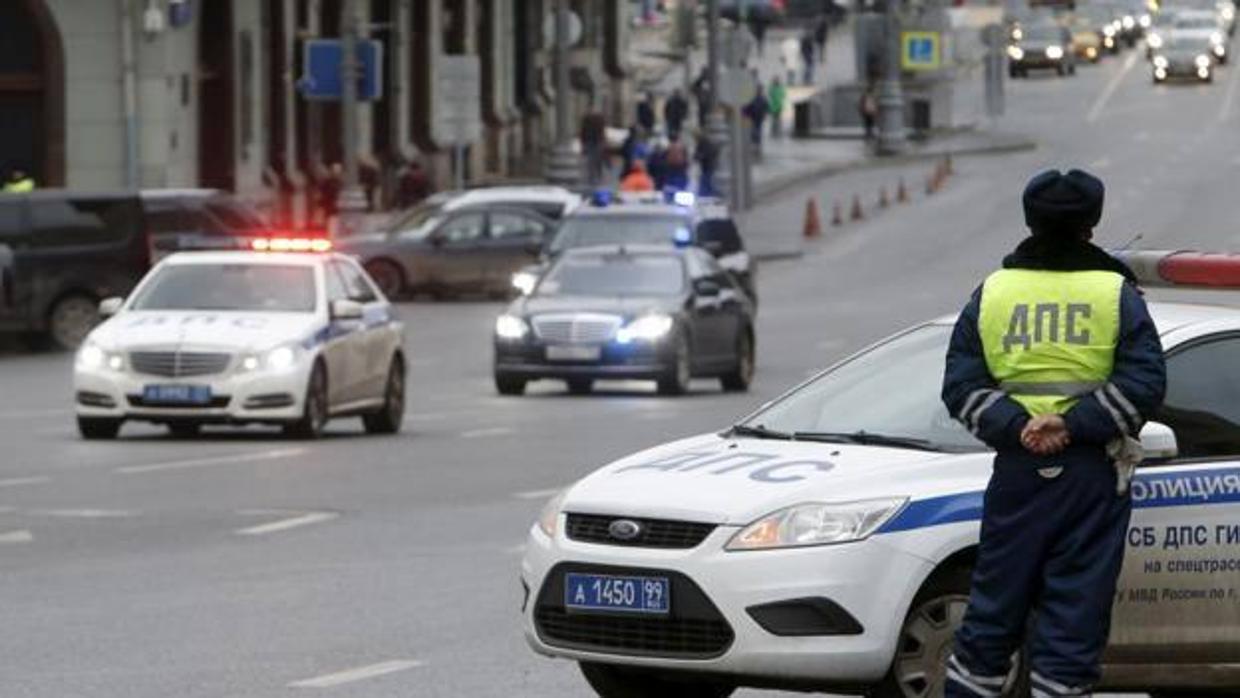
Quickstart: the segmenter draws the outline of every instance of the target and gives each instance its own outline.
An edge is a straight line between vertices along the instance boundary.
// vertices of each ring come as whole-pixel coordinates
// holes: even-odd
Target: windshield
[[[1206,47],[1205,43],[1201,38],[1185,37],[1175,37],[1168,41],[1166,45],[1168,51],[1204,51]]]
[[[1217,28],[1217,21],[1208,17],[1180,17],[1175,24],[1175,28],[1180,29],[1200,30]]]
[[[686,219],[678,216],[583,216],[566,219],[552,243],[550,249],[554,253],[573,248],[598,245],[636,244],[670,244],[680,236],[689,236],[689,230]]]
[[[192,310],[294,312],[314,312],[316,305],[316,289],[313,268],[307,266],[256,264],[190,264],[163,266],[141,290],[131,306],[132,310]]]
[[[1062,36],[1062,31],[1058,27],[1042,26],[1037,27],[1030,27],[1024,31],[1024,40],[1028,42],[1055,42],[1061,40]]]
[[[569,295],[624,296],[652,296],[673,295],[681,292],[684,286],[684,273],[682,263],[678,257],[667,255],[640,255],[616,254],[565,258],[554,266],[541,281],[535,291],[535,295],[544,296]]]
[[[944,450],[982,450],[986,447],[949,416],[940,398],[945,353],[952,327],[933,325],[915,329],[877,347],[818,377],[747,420],[745,425],[784,433],[805,432],[853,433],[865,432],[923,440]]]

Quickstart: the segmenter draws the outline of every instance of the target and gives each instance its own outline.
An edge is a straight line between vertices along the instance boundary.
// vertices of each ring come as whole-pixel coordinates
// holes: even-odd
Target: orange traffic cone
[[[885,186],[880,188],[880,193],[878,201],[878,205],[880,209],[884,209],[889,208],[890,202]]]
[[[810,197],[807,201],[803,229],[804,238],[811,239],[819,237],[822,233],[817,202],[814,197]]]
[[[859,221],[864,219],[864,213],[859,196],[854,195],[850,215],[850,219],[854,221]]]
[[[896,201],[899,203],[907,203],[909,199],[908,193],[906,187],[904,178],[900,177],[897,188]]]
[[[833,215],[831,221],[832,226],[840,227],[843,223],[842,208],[838,200],[833,203]]]

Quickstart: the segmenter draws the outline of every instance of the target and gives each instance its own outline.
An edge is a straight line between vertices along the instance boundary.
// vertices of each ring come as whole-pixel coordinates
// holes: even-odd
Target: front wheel
[[[121,420],[112,418],[78,417],[77,424],[80,435],[86,440],[109,440],[117,438],[121,425]]]
[[[385,384],[384,401],[383,407],[372,413],[363,414],[362,419],[364,427],[367,433],[376,434],[395,434],[401,429],[405,407],[405,375],[403,363],[398,355],[392,359]]]
[[[744,331],[738,341],[737,356],[737,362],[734,369],[720,378],[723,389],[729,392],[742,392],[748,390],[753,378],[755,363],[753,338],[749,331]]]
[[[677,337],[672,364],[666,368],[663,376],[658,379],[657,388],[659,393],[665,395],[682,395],[688,391],[691,379],[692,354],[688,338],[682,333]]]
[[[579,667],[590,686],[600,698],[651,698],[669,696],[680,698],[727,698],[735,692],[735,687],[687,678],[683,680],[665,678],[643,669],[587,662],[582,662]]]
[[[97,302],[87,295],[71,295],[57,301],[48,315],[48,331],[50,338],[56,347],[63,350],[72,350],[78,347],[98,322],[98,313]]]
[[[284,433],[289,437],[308,440],[320,438],[328,419],[328,391],[326,371],[321,363],[316,363],[311,373],[306,392],[302,417],[293,423],[284,426]]]
[[[496,372],[494,376],[494,380],[497,390],[501,395],[510,396],[518,396],[524,394],[527,383],[526,379],[505,373]]]
[[[404,293],[406,284],[403,272],[397,264],[389,260],[379,259],[365,263],[364,268],[382,292],[384,296],[390,299],[396,299]]]

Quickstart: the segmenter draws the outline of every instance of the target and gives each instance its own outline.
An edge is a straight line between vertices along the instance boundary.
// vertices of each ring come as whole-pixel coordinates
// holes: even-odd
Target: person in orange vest
[[[655,190],[654,182],[647,172],[646,166],[644,160],[636,159],[633,163],[629,171],[621,180],[619,186],[619,191],[630,192],[649,192]]]

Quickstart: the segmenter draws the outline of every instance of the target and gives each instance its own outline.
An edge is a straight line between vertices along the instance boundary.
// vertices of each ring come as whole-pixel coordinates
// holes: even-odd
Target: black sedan
[[[1009,67],[1009,75],[1013,78],[1027,76],[1030,69],[1047,69],[1054,70],[1061,76],[1075,74],[1075,60],[1071,50],[1071,34],[1067,28],[1054,24],[1039,24],[1023,28],[1020,40],[1014,42],[1008,47]]]
[[[671,395],[687,392],[691,377],[716,377],[726,391],[746,391],[753,376],[755,351],[753,305],[747,295],[709,253],[696,247],[674,248],[650,245],[574,248],[563,253],[542,276],[530,294],[515,300],[496,322],[494,337],[494,379],[500,394],[521,395],[529,381],[547,378],[565,380],[571,393],[588,393],[596,379],[639,379],[656,381],[660,393]]]
[[[436,296],[466,293],[482,293],[494,296],[507,296],[513,273],[538,259],[538,255],[556,227],[553,221],[528,209],[511,206],[473,206],[449,210],[428,207],[415,209],[383,231],[345,238],[336,242],[337,250],[358,256],[371,276],[390,299],[407,293],[426,292]]]

